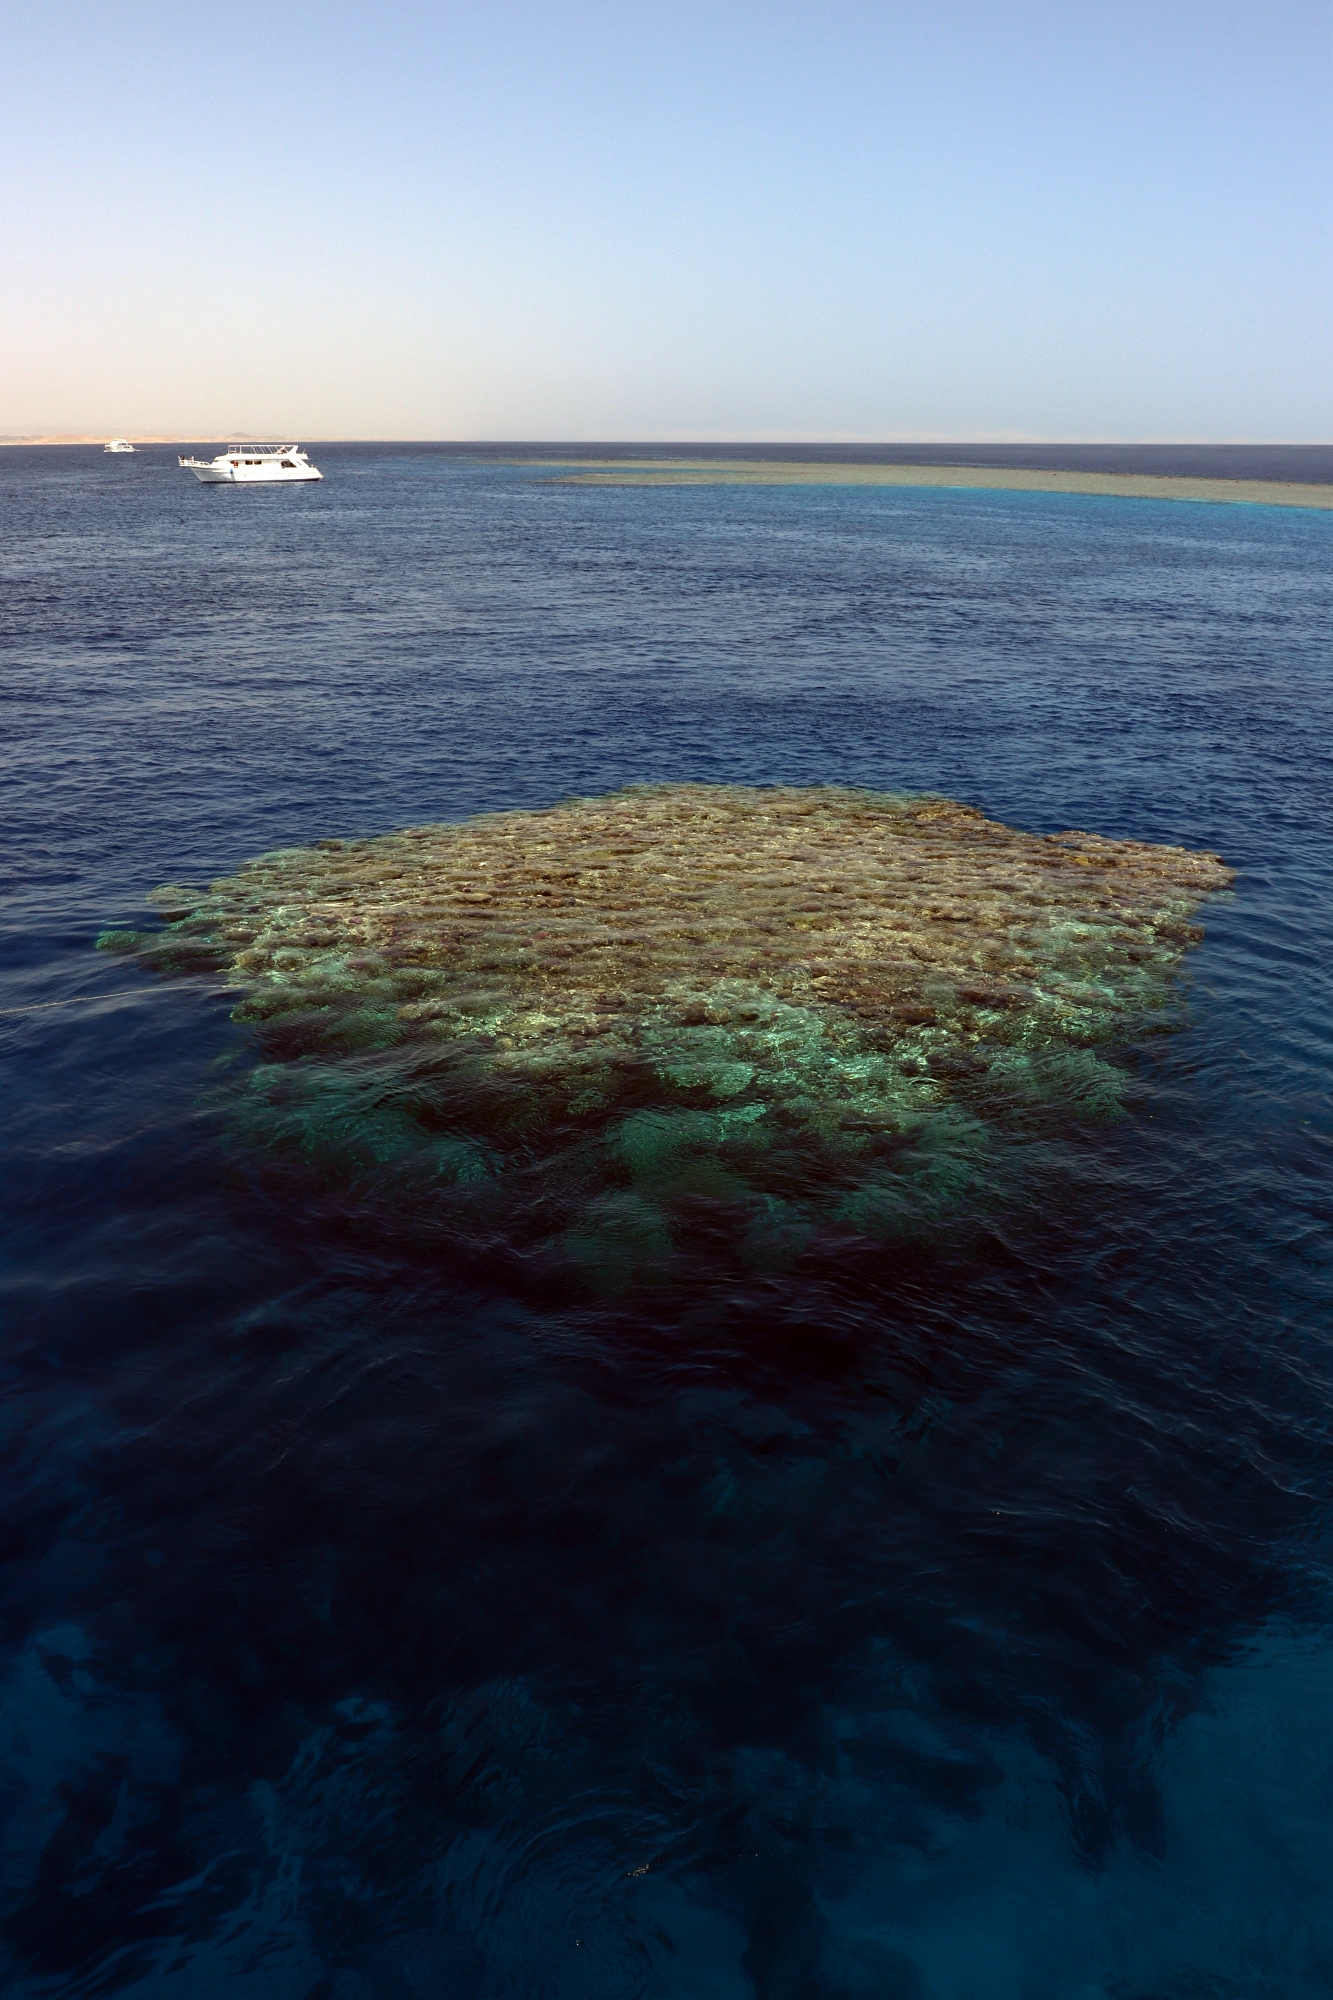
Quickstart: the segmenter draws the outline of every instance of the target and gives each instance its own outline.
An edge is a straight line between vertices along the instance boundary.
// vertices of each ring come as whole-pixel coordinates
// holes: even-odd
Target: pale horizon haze
[[[39,8],[5,8],[6,112],[0,135],[0,434],[647,440],[1148,439],[1332,440],[1333,12],[1315,4],[907,5],[444,6],[66,5]]]

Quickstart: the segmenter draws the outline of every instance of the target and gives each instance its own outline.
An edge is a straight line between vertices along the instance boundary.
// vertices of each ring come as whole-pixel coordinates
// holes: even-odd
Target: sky
[[[1217,439],[1333,441],[1333,10],[1325,0],[1061,0],[914,0],[880,5],[742,0],[340,5],[0,0],[4,85],[0,152],[0,433],[564,440]]]

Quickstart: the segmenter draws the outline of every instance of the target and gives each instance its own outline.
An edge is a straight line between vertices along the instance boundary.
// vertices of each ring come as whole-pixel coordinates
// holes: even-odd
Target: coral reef
[[[1006,466],[725,459],[575,460],[565,458],[518,461],[556,475],[563,484],[610,487],[753,486],[834,486],[1021,491],[1193,503],[1294,506],[1322,510],[1333,509],[1333,485],[1315,482]]]
[[[237,990],[236,1018],[252,1026],[260,1058],[236,1085],[232,1110],[241,1133],[361,1203],[462,1241],[561,1256],[612,1287],[712,1247],[763,1267],[789,1262],[821,1227],[892,1236],[989,1195],[1015,1145],[1118,1111],[1124,1075],[1107,1048],[1170,1019],[1173,983],[1201,901],[1233,879],[1216,855],[1071,832],[1043,838],[1008,828],[959,803],[830,787],[765,789],[678,784],[269,853],[204,889],[154,892],[164,929],[104,937],[165,972],[220,971]]]

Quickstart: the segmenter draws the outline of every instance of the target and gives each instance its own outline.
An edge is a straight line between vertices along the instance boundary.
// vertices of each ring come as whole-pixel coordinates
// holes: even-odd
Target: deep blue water
[[[1313,512],[941,490],[579,489],[490,458],[430,450],[320,447],[324,485],[269,494],[200,489],[165,450],[0,452],[6,1116],[3,1287],[0,1964],[8,1994],[514,2000],[1146,2000],[1325,1995],[1333,1984],[1333,1593],[1330,1588],[1333,881],[1333,516]],[[426,1253],[337,1234],[247,1172],[206,1103],[215,1064],[244,1043],[222,997],[93,953],[100,928],[136,923],[153,884],[219,874],[261,850],[657,778],[849,783],[946,791],[1014,823],[1215,846],[1241,873],[1191,963],[1185,1028],[1139,1053],[1130,1117],[1083,1145],[1065,1198],[1005,1219],[964,1255],[923,1247],[627,1311],[510,1296]]]

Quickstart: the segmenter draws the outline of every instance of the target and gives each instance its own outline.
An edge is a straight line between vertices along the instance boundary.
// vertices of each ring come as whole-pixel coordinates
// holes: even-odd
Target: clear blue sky
[[[71,4],[4,1],[0,231],[0,430],[466,438],[1333,438],[1333,10],[1326,0],[1127,0],[879,5],[444,4]]]

